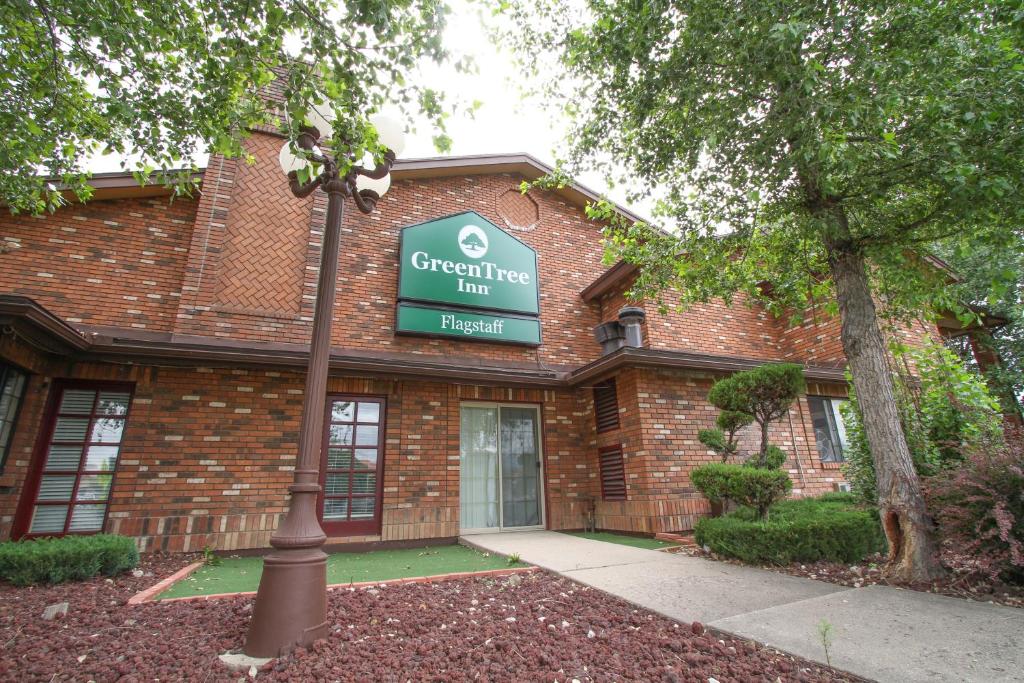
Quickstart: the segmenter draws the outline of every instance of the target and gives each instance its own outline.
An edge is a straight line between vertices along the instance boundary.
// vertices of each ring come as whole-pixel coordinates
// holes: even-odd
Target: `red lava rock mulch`
[[[949,576],[943,580],[930,583],[905,584],[889,581],[882,576],[882,567],[886,560],[884,555],[879,554],[868,557],[862,562],[854,565],[825,561],[777,566],[765,565],[759,568],[819,580],[856,588],[872,585],[882,585],[1020,608],[1024,607],[1024,586],[1006,584],[996,581],[976,571],[968,557],[943,549],[942,562],[950,571]],[[738,561],[721,557],[698,548],[681,548],[677,551],[693,556],[739,564],[744,564]]]
[[[752,643],[705,632],[700,625],[678,624],[602,593],[541,572],[504,578],[478,578],[329,592],[330,637],[267,664],[257,675],[258,680],[454,681],[469,680],[621,681],[625,680],[706,682],[712,677],[721,682],[855,680],[837,672]],[[154,581],[154,576],[135,577],[128,573],[110,581],[103,579],[36,589],[0,585],[0,639],[4,646],[0,666],[0,680],[25,681],[75,680],[116,681],[163,680],[230,681],[246,677],[223,666],[216,655],[242,646],[252,609],[252,597],[206,601],[126,605],[128,598]],[[161,578],[193,560],[189,556],[145,558],[141,568]],[[68,615],[50,622],[40,619],[46,605],[69,601]]]

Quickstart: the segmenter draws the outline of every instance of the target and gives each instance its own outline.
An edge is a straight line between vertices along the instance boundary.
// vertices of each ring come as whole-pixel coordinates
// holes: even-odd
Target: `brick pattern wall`
[[[283,180],[279,168],[269,163],[252,165],[241,163],[235,165],[231,211],[225,227],[219,265],[214,271],[217,277],[215,303],[226,310],[251,311],[272,314],[298,315],[301,311],[310,236],[309,220],[314,199],[296,200]],[[256,135],[249,148],[261,159],[276,155],[280,147],[278,139],[265,135]]]
[[[709,373],[678,370],[641,370],[638,385],[638,401],[643,449],[638,457],[643,460],[632,498],[655,504],[643,515],[650,527],[641,530],[653,532],[691,528],[696,516],[707,511],[706,503],[690,481],[689,472],[698,465],[716,461],[718,457],[698,441],[699,430],[713,427],[718,410],[707,401],[707,395],[716,377]],[[834,489],[834,484],[842,481],[838,463],[820,463],[806,397],[800,397],[784,419],[771,425],[769,435],[770,441],[788,453],[789,457],[784,465],[794,481],[794,496],[815,495]],[[740,451],[750,453],[759,447],[759,433],[755,424],[740,431]],[[846,396],[843,386],[811,384],[808,392],[839,397]]]
[[[589,332],[598,322],[594,311],[580,300],[578,293],[604,270],[598,226],[586,218],[581,209],[548,192],[534,191],[526,198],[519,194],[520,175],[492,175],[397,181],[372,215],[363,215],[349,205],[344,215],[333,343],[339,347],[570,366],[593,360],[600,353]],[[305,342],[309,336],[326,200],[320,192],[304,200],[292,198],[279,175],[276,157],[282,139],[268,134],[256,134],[249,145],[257,163],[242,170],[237,163],[213,156],[206,173],[205,188],[190,249],[176,332],[256,341]],[[537,212],[536,228],[512,233],[538,251],[543,344],[537,348],[396,336],[394,332],[397,290],[399,233],[404,227],[470,209],[503,227],[502,209],[518,222]],[[293,271],[301,253],[306,277],[299,288],[302,304],[297,314],[289,308],[291,301],[274,286],[269,307],[251,285],[253,277],[288,285],[289,298],[297,289]],[[269,250],[282,258],[270,258]],[[269,236],[265,243],[257,235]]]
[[[197,204],[196,200],[177,198],[172,202],[166,197],[102,201],[69,205],[54,214],[36,217],[4,213],[0,218],[0,242],[13,247],[1,257],[0,291],[31,297],[71,323],[115,326],[153,331],[170,331],[174,325]]]
[[[135,385],[134,399],[113,486],[106,531],[137,537],[141,550],[192,551],[208,546],[225,550],[266,547],[287,506],[286,492],[295,468],[303,392],[303,374],[288,370],[160,367],[83,363],[72,366],[44,360],[38,363],[20,417],[11,456],[0,483],[11,491],[0,495],[0,538],[8,537],[30,465],[52,377],[129,382]],[[556,483],[547,490],[549,512],[554,528],[582,526],[577,496],[591,484],[592,472],[578,461],[586,453],[579,448],[580,408],[576,393],[341,377],[330,377],[327,392],[385,397],[387,401],[381,534],[332,538],[329,542],[392,541],[452,537],[459,533],[459,414],[462,401],[496,401],[540,405],[546,478]],[[0,345],[5,358],[22,358],[29,350],[15,351],[5,337]]]
[[[658,306],[650,303],[646,306],[647,318],[648,345],[652,348],[772,360],[779,359],[781,355],[774,318],[768,312],[738,296],[729,307],[721,300],[691,305],[682,311],[676,310],[678,296],[666,291],[662,298],[667,310],[663,313],[658,311]]]

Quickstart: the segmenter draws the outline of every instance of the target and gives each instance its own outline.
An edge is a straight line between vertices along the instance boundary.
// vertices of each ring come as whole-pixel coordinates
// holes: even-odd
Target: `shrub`
[[[762,519],[773,503],[788,494],[792,487],[792,483],[787,474],[779,469],[772,470],[725,463],[711,463],[695,468],[691,473],[691,480],[696,488],[712,501],[731,501],[754,508]]]
[[[769,445],[766,451],[764,460],[754,457],[747,460],[744,465],[750,467],[755,467],[765,469],[777,469],[781,467],[787,458],[785,451],[774,445]]]
[[[707,498],[713,502],[721,502],[727,500],[728,482],[733,473],[733,466],[725,463],[711,463],[694,468],[690,474],[691,483]]]
[[[766,364],[753,369],[736,373],[715,383],[708,395],[709,402],[724,411],[731,411],[750,415],[760,428],[761,438],[757,458],[761,467],[765,467],[768,446],[768,425],[786,415],[791,404],[806,388],[802,367],[795,364]]]
[[[121,536],[100,534],[87,536],[72,536],[0,543],[0,578],[19,586],[43,583],[54,584],[70,580],[83,580],[99,574],[111,576],[135,567],[140,559],[133,539]]]
[[[945,470],[925,481],[925,490],[930,509],[937,522],[940,536],[951,543],[956,549],[972,556],[978,569],[993,579],[997,578],[1016,583],[1024,583],[1024,433],[1018,429],[1008,433],[1006,441],[992,449],[976,448],[969,453],[966,461],[958,468]]]
[[[932,476],[947,468],[957,466],[965,459],[965,453],[973,448],[999,441],[1001,437],[1001,417],[998,411],[998,402],[991,396],[983,377],[964,368],[959,358],[949,350],[939,345],[930,345],[916,349],[895,346],[892,351],[904,360],[907,367],[912,363],[917,369],[918,378],[913,378],[905,373],[894,373],[895,398],[903,429],[917,473],[923,477]],[[849,443],[844,450],[844,474],[854,492],[867,503],[875,504],[877,497],[874,464],[862,424],[859,400],[850,383],[850,403],[844,408],[843,417]]]
[[[721,518],[707,518],[699,520],[695,528],[696,542],[718,554],[757,564],[784,564],[825,560],[848,563],[857,562],[871,554],[885,550],[885,540],[876,511],[870,508],[859,508],[851,504],[852,497],[845,493],[843,497],[827,497],[782,501],[772,507],[770,520],[761,520],[754,509],[742,508]]]

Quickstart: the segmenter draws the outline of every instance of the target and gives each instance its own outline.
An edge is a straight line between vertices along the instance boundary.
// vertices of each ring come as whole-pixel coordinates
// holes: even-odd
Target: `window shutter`
[[[610,379],[596,385],[593,390],[597,432],[600,433],[620,428],[615,379]]]
[[[626,500],[626,492],[622,444],[599,449],[600,472],[601,478],[602,496],[603,500]]]

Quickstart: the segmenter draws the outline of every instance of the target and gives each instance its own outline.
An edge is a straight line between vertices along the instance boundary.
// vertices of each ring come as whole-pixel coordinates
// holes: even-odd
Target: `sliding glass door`
[[[542,483],[539,408],[532,406],[489,404],[463,404],[461,410],[460,445],[460,498],[461,532],[467,533],[539,527],[542,523]]]

